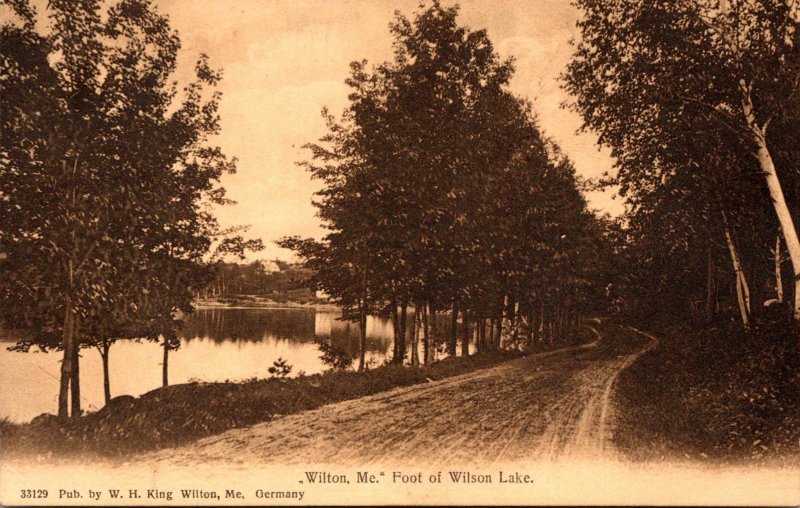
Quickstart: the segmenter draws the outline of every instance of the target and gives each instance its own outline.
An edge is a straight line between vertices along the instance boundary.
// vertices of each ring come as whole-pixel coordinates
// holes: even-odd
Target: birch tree
[[[795,283],[794,320],[800,319],[800,245],[795,224],[781,182],[793,176],[790,170],[775,167],[770,130],[776,119],[794,109],[800,80],[800,54],[797,50],[799,12],[797,3],[787,0],[743,0],[665,1],[645,2],[580,0],[576,3],[584,15],[579,24],[581,34],[573,59],[565,75],[567,89],[575,96],[574,106],[583,116],[587,127],[597,131],[601,142],[611,147],[617,159],[623,191],[635,187],[643,174],[658,172],[661,165],[645,166],[643,154],[654,147],[667,146],[673,137],[692,123],[685,121],[689,115],[706,119],[704,124],[694,123],[693,134],[699,136],[716,126],[725,130],[729,137],[727,148],[733,151],[744,150],[756,160],[792,261]]]

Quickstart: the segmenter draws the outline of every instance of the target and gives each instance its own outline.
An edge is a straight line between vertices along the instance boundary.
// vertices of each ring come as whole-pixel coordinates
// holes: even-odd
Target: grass
[[[448,358],[423,367],[386,365],[361,373],[350,371],[335,371],[289,379],[264,379],[235,383],[191,383],[170,386],[152,391],[137,398],[121,398],[99,411],[62,424],[54,418],[37,418],[32,423],[20,424],[0,420],[0,452],[5,457],[47,456],[66,457],[76,456],[121,457],[135,453],[175,446],[227,430],[270,420],[276,416],[300,412],[331,403],[366,396],[393,388],[436,380],[468,372],[521,356],[511,352],[490,352],[466,357]]]
[[[695,459],[720,463],[800,465],[800,334],[797,330],[773,324],[761,326],[749,333],[744,333],[735,327],[712,327],[694,332],[677,326],[665,331],[658,347],[646,354],[620,375],[617,394],[620,410],[620,425],[615,434],[615,442],[632,459],[638,461]]]

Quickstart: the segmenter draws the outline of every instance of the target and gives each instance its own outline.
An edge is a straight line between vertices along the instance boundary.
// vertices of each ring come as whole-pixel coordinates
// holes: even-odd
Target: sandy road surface
[[[360,399],[333,404],[246,428],[233,430],[178,448],[148,454],[142,459],[185,466],[223,464],[227,465],[325,463],[338,465],[419,464],[434,465],[455,464],[481,464],[527,460],[554,460],[564,457],[607,457],[611,452],[609,443],[614,417],[612,396],[614,381],[621,371],[654,344],[654,340],[636,332],[619,330],[588,345],[531,356],[486,369],[434,382],[396,389]]]

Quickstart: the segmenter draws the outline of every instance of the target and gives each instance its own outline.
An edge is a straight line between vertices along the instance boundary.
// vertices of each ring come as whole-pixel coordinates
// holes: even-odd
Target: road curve
[[[141,458],[146,462],[162,462],[180,466],[203,465],[303,464],[356,465],[466,465],[535,460],[556,460],[575,457],[608,457],[614,453],[609,444],[614,422],[612,395],[614,383],[619,373],[655,344],[655,339],[637,331],[609,328],[592,344],[530,356],[478,371],[433,382],[395,389],[367,397],[333,404],[241,429],[234,429],[178,448],[149,453]]]

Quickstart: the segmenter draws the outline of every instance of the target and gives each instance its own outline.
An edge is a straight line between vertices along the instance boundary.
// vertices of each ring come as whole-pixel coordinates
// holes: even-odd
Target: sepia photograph
[[[0,506],[480,505],[800,505],[800,0],[0,0]]]

